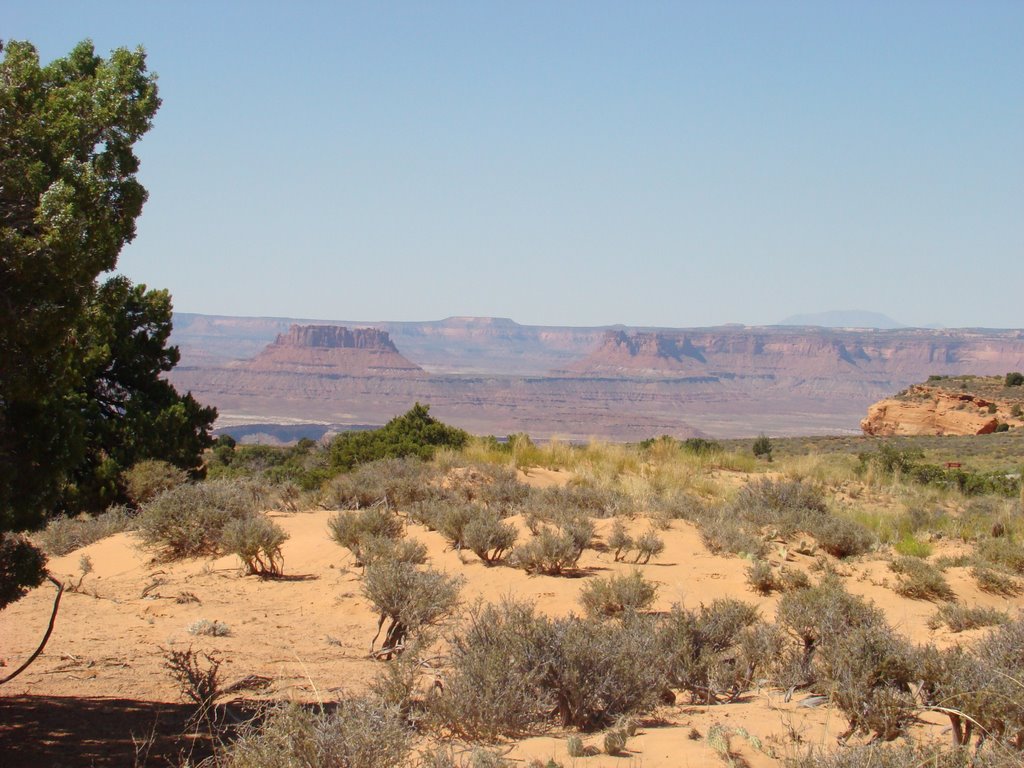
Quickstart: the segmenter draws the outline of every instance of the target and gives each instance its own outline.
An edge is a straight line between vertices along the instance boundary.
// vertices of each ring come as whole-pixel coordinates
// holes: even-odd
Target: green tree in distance
[[[154,75],[147,72],[143,50],[115,49],[107,59],[97,56],[89,40],[77,45],[69,55],[43,66],[31,43],[12,41],[0,45],[4,57],[0,61],[0,544],[7,532],[38,528],[54,510],[76,511],[105,504],[116,493],[116,478],[122,468],[141,458],[164,458],[184,468],[195,468],[215,412],[178,393],[159,377],[177,362],[178,352],[166,345],[171,325],[171,304],[167,292],[146,290],[118,276],[101,282],[100,277],[114,269],[121,249],[131,240],[147,194],[136,177],[139,165],[133,146],[149,129],[160,104]],[[41,566],[9,569],[23,585],[42,578]]]

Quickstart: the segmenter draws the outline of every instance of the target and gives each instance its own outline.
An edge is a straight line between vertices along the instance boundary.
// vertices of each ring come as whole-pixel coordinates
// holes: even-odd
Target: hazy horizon
[[[114,47],[143,45],[164,103],[138,152],[150,197],[119,269],[137,282],[169,289],[179,312],[243,316],[415,320],[453,316],[509,317],[525,325],[688,327],[726,324],[771,325],[791,316],[852,307],[889,316],[909,326],[1016,328],[1024,325],[1012,293],[1024,280],[1024,53],[1024,4],[1015,2],[874,4],[793,2],[712,4],[336,4],[309,2],[295,8],[266,3],[154,4],[38,1],[0,9],[0,37],[34,42],[47,62],[89,37],[103,57]]]

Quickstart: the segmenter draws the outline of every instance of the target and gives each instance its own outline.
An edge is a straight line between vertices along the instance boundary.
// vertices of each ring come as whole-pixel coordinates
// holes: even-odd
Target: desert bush
[[[805,572],[801,570],[783,567],[779,572],[778,579],[779,588],[783,591],[789,591],[807,588],[811,586],[809,578]]]
[[[756,520],[762,524],[778,525],[780,520],[788,516],[798,519],[809,514],[826,515],[828,512],[823,493],[817,485],[796,480],[776,480],[763,478],[748,483],[740,489],[735,500],[735,508],[742,510],[753,510],[744,515]]]
[[[875,541],[873,535],[864,527],[850,520],[833,516],[827,516],[818,521],[807,531],[815,537],[821,549],[838,558],[845,558],[865,553],[870,550]]]
[[[503,522],[498,512],[489,509],[483,510],[465,525],[462,536],[466,547],[473,551],[485,564],[491,565],[501,560],[504,555],[513,547],[517,538],[517,530],[513,525]]]
[[[364,566],[368,566],[380,560],[387,560],[419,565],[426,563],[428,555],[426,545],[417,540],[405,538],[397,539],[384,536],[368,536],[361,540],[359,547],[359,560]]]
[[[190,645],[188,649],[166,651],[164,655],[164,667],[179,686],[182,696],[192,702],[197,709],[193,719],[201,719],[212,725],[213,721],[213,708],[217,699],[222,693],[219,676],[219,668],[222,662],[220,658],[212,654],[195,652]],[[205,665],[200,663],[200,654],[205,660]]]
[[[290,537],[279,525],[261,515],[228,521],[222,533],[221,541],[224,551],[239,556],[246,573],[264,576],[280,576],[283,572],[282,544]]]
[[[712,704],[734,700],[749,684],[756,670],[756,665],[765,660],[752,654],[749,668],[738,664],[736,650],[744,640],[744,632],[760,622],[755,606],[732,599],[722,599],[701,607],[699,611],[689,611],[676,604],[657,631],[657,642],[660,656],[665,667],[667,680],[672,686],[688,692],[693,703]]]
[[[736,554],[747,554],[757,557],[763,556],[768,549],[762,536],[746,527],[725,509],[711,512],[699,518],[697,523],[703,543],[712,553],[726,552]]]
[[[483,485],[480,491],[480,499],[488,508],[498,512],[502,517],[506,517],[517,512],[527,505],[534,493],[531,487],[519,481],[514,469],[510,467],[492,465],[488,468],[490,476],[489,481]]]
[[[914,557],[903,556],[889,563],[889,568],[898,575],[898,579],[895,591],[902,596],[914,599],[955,601],[955,594],[939,570],[925,561]]]
[[[367,567],[363,584],[363,593],[380,616],[377,634],[371,643],[371,652],[379,658],[390,658],[403,650],[408,636],[447,618],[457,606],[461,584],[460,580],[432,570],[418,570],[410,563],[388,560],[380,560]],[[386,621],[388,623],[382,647],[374,652],[373,647]]]
[[[563,534],[569,537],[576,552],[577,561],[584,550],[590,547],[595,533],[595,526],[592,520],[584,515],[576,513],[558,515],[554,521]]]
[[[772,454],[773,448],[772,443],[769,437],[762,433],[754,441],[752,445],[752,451],[754,456],[758,458],[763,458],[770,462],[772,459]]]
[[[561,726],[572,726],[586,731],[597,730],[612,724],[620,716],[646,711],[653,706],[664,687],[664,671],[658,653],[653,620],[641,615],[636,615],[623,622],[592,622],[572,616],[550,621],[550,640],[551,655],[543,687],[554,699]]]
[[[948,603],[939,607],[935,615],[930,618],[928,624],[933,630],[945,625],[953,632],[956,633],[981,627],[995,626],[1007,622],[1010,618],[1005,612],[980,606],[965,606],[953,603]]]
[[[781,587],[769,563],[764,560],[755,560],[747,570],[747,580],[751,587],[758,593],[763,595],[767,595]]]
[[[620,561],[628,551],[634,548],[634,540],[629,536],[624,523],[620,520],[615,520],[607,540],[607,545],[608,549],[613,551],[615,562]]]
[[[971,568],[971,573],[979,589],[987,593],[1010,597],[1020,594],[1024,589],[1018,580],[1000,571],[981,565],[976,565]]]
[[[636,540],[634,544],[637,554],[634,562],[639,563],[647,564],[651,558],[659,556],[664,550],[665,546],[663,540],[658,536],[656,532],[652,529],[640,535]]]
[[[1020,765],[1014,755],[987,749],[976,753],[962,749],[952,749],[926,744],[872,744],[865,745],[850,745],[840,750],[826,751],[813,748],[798,756],[789,758],[785,761],[786,768],[1012,768]]]
[[[222,762],[225,768],[334,768],[339,765],[348,768],[391,768],[405,764],[412,748],[412,736],[399,711],[368,698],[354,698],[340,702],[331,713],[322,708],[305,708],[293,702],[272,707],[262,720],[254,720],[242,728],[238,737],[228,748]]]
[[[598,619],[618,616],[626,612],[634,612],[646,610],[652,605],[657,593],[657,585],[647,581],[639,571],[634,571],[628,575],[614,575],[607,578],[591,579],[581,590],[579,599],[588,617]]]
[[[817,586],[785,592],[780,600],[777,611],[777,619],[780,625],[802,643],[804,672],[810,682],[812,674],[810,664],[815,651],[820,645],[832,642],[837,637],[855,628],[884,624],[884,616],[878,608],[861,598],[847,593],[838,577],[827,574]]]
[[[573,483],[563,486],[553,486],[542,491],[540,495],[541,502],[565,514],[588,518],[606,518],[630,514],[633,510],[633,504],[628,495],[614,488],[580,483]]]
[[[476,603],[470,610],[466,620],[451,638],[450,671],[440,694],[428,700],[428,707],[433,717],[446,728],[467,739],[493,740],[501,736],[515,737],[534,732],[547,718],[553,707],[552,698],[542,689],[549,659],[547,648],[548,620],[537,615],[529,603],[507,600],[497,605]]]
[[[158,550],[162,558],[171,559],[220,553],[223,529],[230,521],[248,518],[256,513],[259,489],[252,484],[236,480],[221,480],[178,486],[159,495],[143,507],[137,519],[139,533],[145,545]]]
[[[53,557],[66,554],[120,532],[133,529],[136,524],[135,518],[126,507],[118,505],[109,508],[104,512],[94,516],[81,515],[73,518],[63,516],[52,519],[44,530],[38,533],[34,538],[42,550]]]
[[[336,509],[361,509],[382,503],[390,509],[404,508],[414,503],[430,498],[437,492],[431,484],[437,471],[429,464],[415,458],[393,458],[375,461],[360,466],[353,472],[336,476],[330,480],[324,493],[324,502],[328,507]]]
[[[977,549],[977,555],[980,560],[1002,567],[1015,573],[1024,575],[1024,545],[1006,537],[986,539],[980,543]]]
[[[230,636],[231,632],[227,624],[216,620],[201,619],[194,622],[187,627],[188,634],[206,636],[219,637]]]
[[[340,512],[328,519],[328,528],[331,538],[340,545],[350,550],[359,562],[364,562],[362,549],[365,542],[378,538],[397,539],[404,534],[404,525],[402,519],[387,509],[383,503],[360,510]]]
[[[814,661],[816,679],[847,718],[850,725],[842,740],[855,733],[871,734],[876,738],[889,741],[902,734],[915,717],[917,705],[910,691],[910,683],[917,680],[912,651],[907,643],[898,637],[892,629],[882,622],[854,627],[837,634],[821,645]]]
[[[484,509],[476,505],[467,503],[446,501],[438,501],[434,503],[434,510],[431,514],[433,525],[448,541],[453,549],[460,550],[466,546],[465,535],[465,530],[472,520],[484,513]]]
[[[587,756],[582,737],[577,734],[571,734],[567,740],[567,752],[570,757],[583,757]]]
[[[541,573],[549,575],[558,575],[575,567],[581,555],[572,536],[565,532],[544,528],[539,534],[527,542],[516,546],[510,557],[511,564],[530,573]]]
[[[122,473],[121,480],[129,500],[137,507],[152,500],[161,493],[184,483],[189,479],[187,473],[166,461],[149,459],[137,463]]]

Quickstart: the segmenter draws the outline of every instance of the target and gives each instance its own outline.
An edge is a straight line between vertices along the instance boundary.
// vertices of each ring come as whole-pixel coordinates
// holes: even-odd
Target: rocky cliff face
[[[767,328],[724,328],[661,332],[607,332],[595,352],[567,367],[570,373],[587,376],[655,376],[692,375],[769,376],[779,379],[856,379],[875,382],[920,380],[931,373],[996,373],[1024,366],[1024,335],[1017,331],[995,332],[908,330],[891,331]]]
[[[234,367],[249,372],[275,372],[298,376],[417,376],[423,373],[422,369],[402,356],[386,332],[372,328],[350,329],[344,326],[322,325],[292,325],[287,333],[279,334],[276,340],[251,360]]]
[[[867,417],[860,422],[864,434],[879,436],[908,435],[979,435],[993,433],[1002,422],[1013,428],[1024,426],[1024,420],[1014,414],[1013,403],[1003,400],[987,399],[972,393],[953,391],[944,388],[924,385],[915,385],[896,397],[885,399],[869,406]]]

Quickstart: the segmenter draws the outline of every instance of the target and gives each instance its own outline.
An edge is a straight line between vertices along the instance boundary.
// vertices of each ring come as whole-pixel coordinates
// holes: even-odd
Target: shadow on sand
[[[192,764],[212,753],[209,738],[194,734],[182,735],[188,728],[187,721],[195,709],[189,705],[128,699],[64,697],[21,695],[0,697],[0,763],[6,768],[49,766],[56,768],[77,768],[81,766],[156,766],[179,765],[190,757]]]

